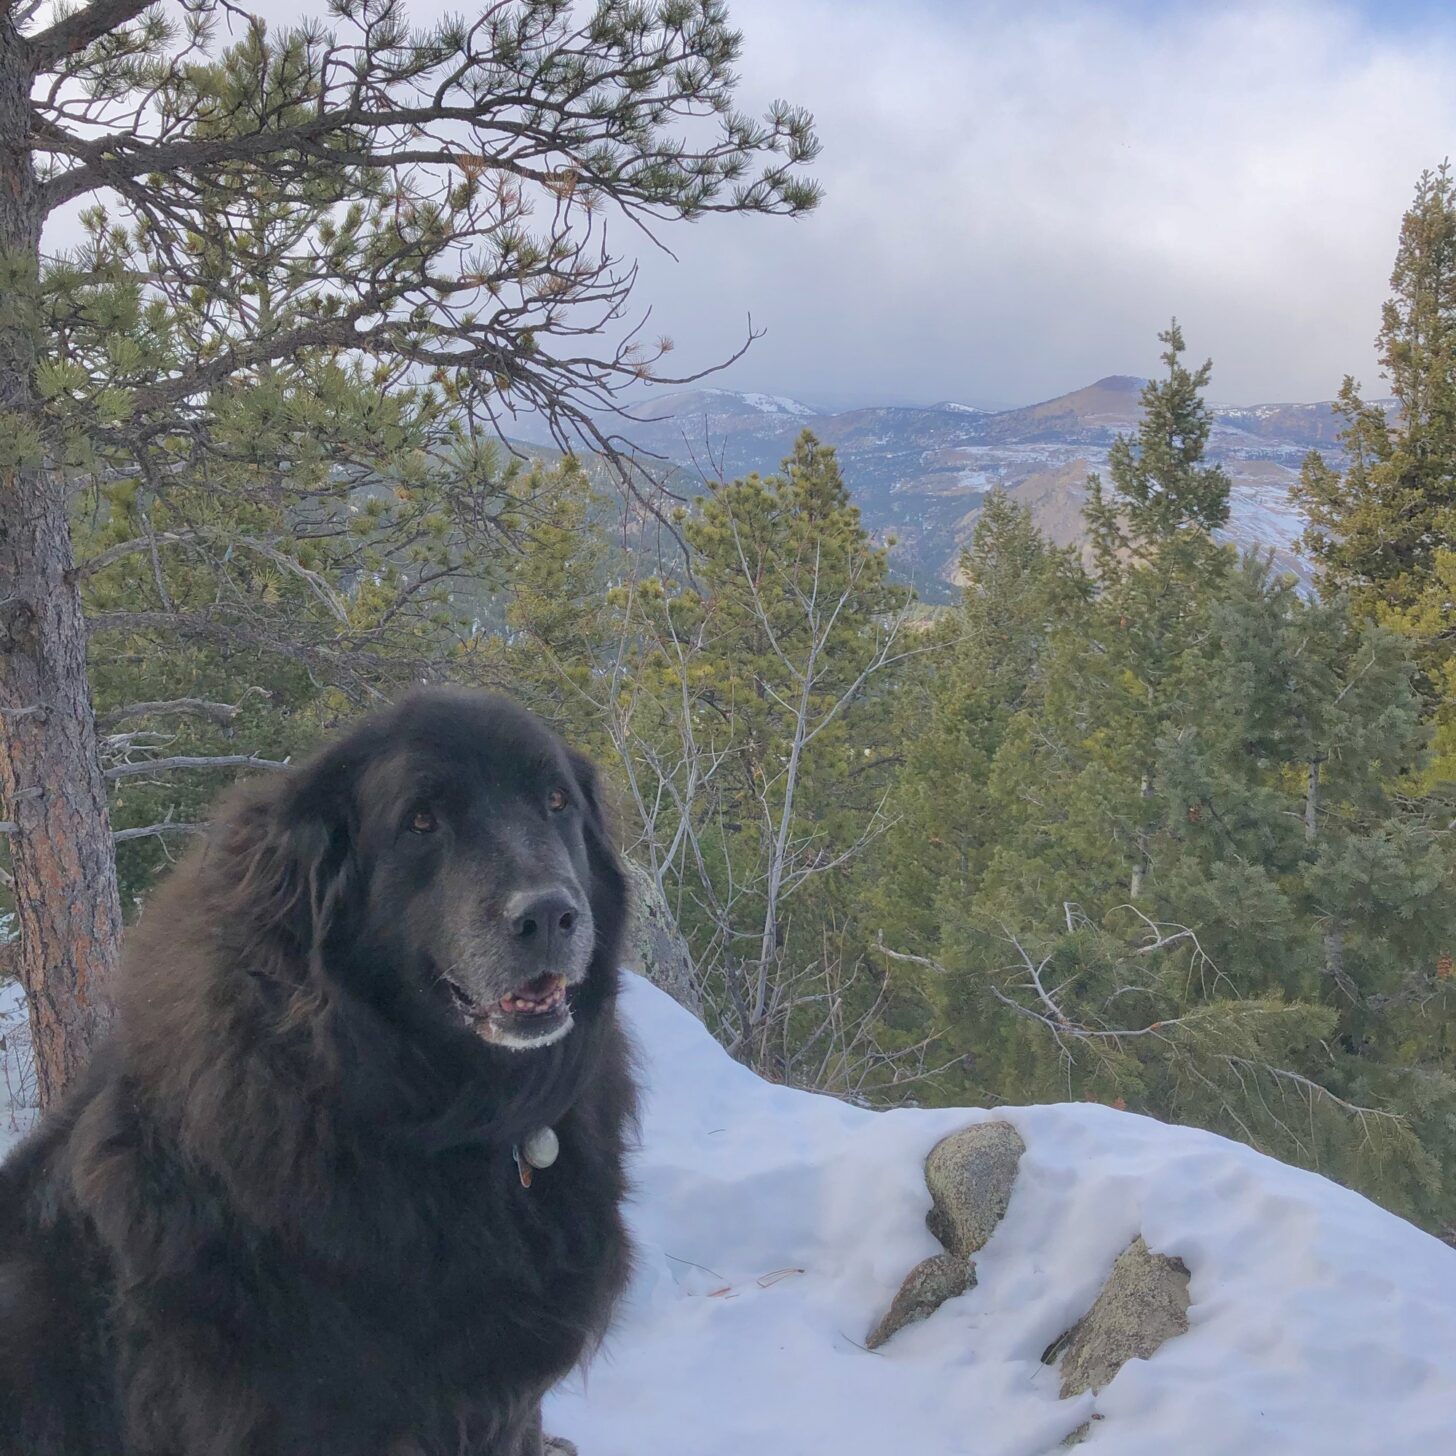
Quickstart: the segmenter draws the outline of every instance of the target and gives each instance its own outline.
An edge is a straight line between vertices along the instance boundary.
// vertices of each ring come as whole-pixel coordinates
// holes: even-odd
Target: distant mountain
[[[929,407],[934,410],[971,415],[985,415],[997,412],[979,407],[952,401],[944,401]]]
[[[635,404],[614,427],[639,446],[677,463],[690,478],[715,478],[774,471],[805,427],[836,448],[845,478],[867,525],[881,539],[894,538],[893,563],[930,600],[942,599],[955,581],[960,551],[970,538],[985,495],[999,487],[1027,504],[1044,530],[1064,545],[1083,539],[1081,510],[1088,473],[1105,471],[1110,444],[1139,425],[1143,379],[1113,374],[1073,392],[1025,407],[990,412],[947,400],[927,407],[883,406],[827,413],[785,396],[700,388]],[[1273,548],[1276,563],[1308,582],[1311,570],[1293,548],[1304,525],[1288,494],[1302,460],[1312,448],[1338,456],[1338,420],[1328,403],[1217,406],[1208,453],[1233,479],[1232,518],[1224,535],[1243,547]]]

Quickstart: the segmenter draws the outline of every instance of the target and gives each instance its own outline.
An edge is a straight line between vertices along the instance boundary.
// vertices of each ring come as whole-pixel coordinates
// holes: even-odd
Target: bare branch
[[[113,781],[127,777],[181,770],[250,767],[281,769],[289,766],[287,761],[276,761],[253,755],[224,755],[220,756],[181,756],[113,765],[104,770],[104,778]]]
[[[147,826],[123,829],[113,832],[113,842],[118,844],[147,837],[157,837],[174,833],[193,835],[202,835],[207,833],[208,825],[202,822],[164,821]]]
[[[197,698],[182,698],[172,700],[135,703],[115,709],[97,718],[97,730],[106,734],[121,724],[135,719],[185,716],[203,719],[224,728],[230,725],[241,710],[241,704],[225,704]],[[262,692],[262,689],[249,689],[250,692]]]
[[[1291,1070],[1237,1056],[1225,1056],[1224,1061],[1232,1067],[1242,1067],[1265,1074],[1277,1081],[1296,1086],[1312,1098],[1326,1101],[1361,1119],[1369,1117],[1384,1119],[1394,1123],[1404,1124],[1407,1120],[1403,1114],[1353,1103],[1338,1096],[1316,1081]]]
[[[156,533],[120,542],[77,565],[73,573],[74,580],[84,580],[130,555],[151,551],[156,546],[184,543],[197,539],[199,533],[192,530]]]
[[[944,976],[949,974],[947,968],[940,962],[931,958],[895,950],[885,942],[882,929],[876,933],[876,950],[887,958],[895,961],[922,966]]]

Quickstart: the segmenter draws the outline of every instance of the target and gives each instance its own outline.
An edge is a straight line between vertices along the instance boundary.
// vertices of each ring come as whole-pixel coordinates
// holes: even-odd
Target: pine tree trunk
[[[1325,972],[1338,987],[1354,1002],[1358,1003],[1361,999],[1358,991],[1345,971],[1345,947],[1343,926],[1338,919],[1331,917],[1328,930],[1324,936]],[[1306,841],[1312,843],[1318,838],[1320,805],[1321,767],[1324,757],[1308,759],[1307,770],[1307,786],[1304,819]]]
[[[1351,1001],[1358,1004],[1362,998],[1345,970],[1345,944],[1343,928],[1339,921],[1332,919],[1329,929],[1324,937],[1324,946],[1326,962],[1326,973]]]
[[[1133,868],[1130,880],[1129,893],[1130,900],[1135,902],[1141,897],[1147,873],[1150,868],[1150,862],[1142,829],[1137,833],[1136,846],[1137,860]],[[1139,798],[1146,800],[1153,795],[1151,774],[1144,774],[1141,780]]]
[[[0,803],[9,822],[20,942],[15,964],[29,1001],[41,1104],[50,1105],[86,1061],[110,1019],[109,981],[120,949],[121,917],[109,820],[86,670],[86,629],[74,575],[63,478],[23,455],[0,466]],[[0,265],[5,270],[0,299],[0,424],[12,453],[21,434],[15,425],[32,407],[36,345],[32,307],[38,281],[43,202],[28,148],[30,63],[8,11],[0,11]]]

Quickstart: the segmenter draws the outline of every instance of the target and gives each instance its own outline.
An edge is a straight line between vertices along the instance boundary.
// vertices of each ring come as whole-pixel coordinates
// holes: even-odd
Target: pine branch
[[[128,556],[151,550],[158,545],[183,544],[197,539],[199,534],[195,529],[157,533],[120,542],[77,565],[73,572],[73,580],[83,581]]]
[[[252,648],[299,664],[312,674],[322,674],[360,700],[378,701],[382,694],[365,678],[368,673],[396,673],[406,670],[428,671],[428,663],[414,663],[404,658],[381,656],[345,639],[321,644],[285,638],[277,632],[241,619],[202,612],[116,611],[95,614],[87,619],[87,629],[93,636],[106,632],[160,633],[172,640],[196,641],[230,649]]]
[[[65,16],[27,42],[34,70],[38,73],[45,71],[67,56],[77,53],[101,37],[133,20],[147,8],[148,0],[91,0],[90,4]]]
[[[1335,1094],[1319,1083],[1294,1071],[1242,1057],[1225,1055],[1223,1059],[1231,1068],[1242,1067],[1251,1071],[1264,1073],[1275,1080],[1298,1087],[1313,1100],[1326,1101],[1361,1120],[1367,1117],[1375,1117],[1404,1125],[1408,1120],[1403,1114],[1353,1103]]]

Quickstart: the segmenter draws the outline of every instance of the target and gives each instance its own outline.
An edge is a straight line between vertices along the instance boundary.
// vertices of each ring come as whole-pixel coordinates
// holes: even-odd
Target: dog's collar
[[[523,1188],[531,1188],[534,1171],[550,1167],[557,1159],[560,1149],[559,1138],[550,1126],[539,1128],[522,1143],[512,1146],[512,1156]]]

